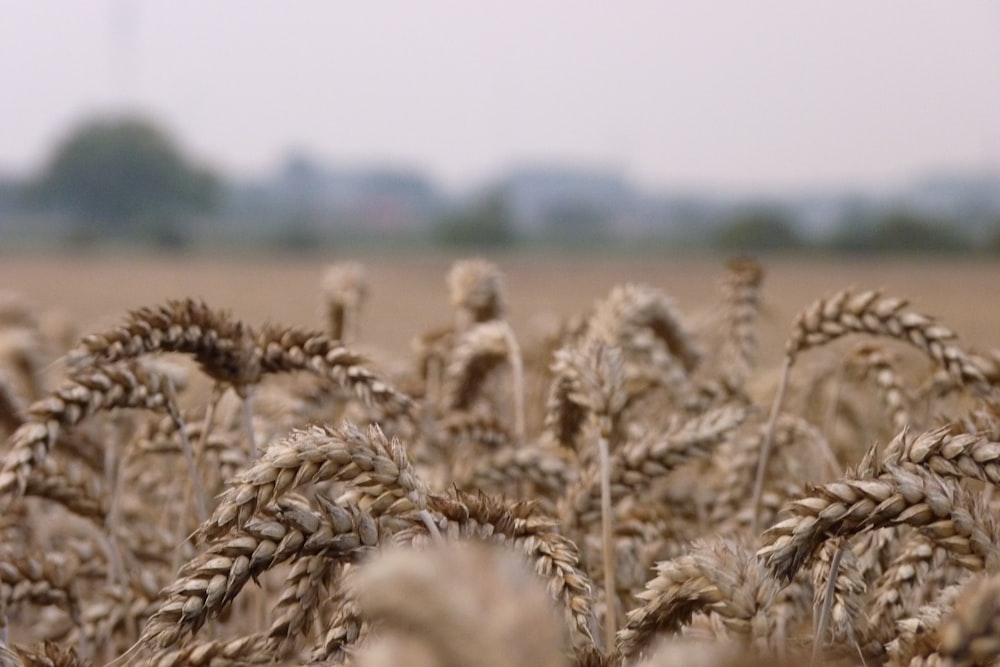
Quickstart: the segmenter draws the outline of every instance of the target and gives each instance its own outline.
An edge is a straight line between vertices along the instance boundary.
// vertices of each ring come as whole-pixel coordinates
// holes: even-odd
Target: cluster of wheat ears
[[[503,274],[491,261],[456,261],[446,279],[455,321],[418,336],[407,359],[372,359],[356,351],[368,283],[361,264],[330,265],[322,284],[323,332],[279,325],[251,326],[216,308],[188,298],[129,312],[117,326],[76,340],[54,334],[32,304],[7,296],[0,310],[0,629],[0,666],[120,664],[187,665],[277,664],[531,667],[647,665],[991,665],[1000,663],[1000,541],[993,485],[1000,484],[1000,352],[970,352],[947,327],[880,292],[849,289],[818,300],[794,318],[780,373],[755,368],[762,267],[748,258],[726,264],[716,305],[685,319],[662,289],[638,284],[619,285],[586,312],[520,337],[506,319]]]

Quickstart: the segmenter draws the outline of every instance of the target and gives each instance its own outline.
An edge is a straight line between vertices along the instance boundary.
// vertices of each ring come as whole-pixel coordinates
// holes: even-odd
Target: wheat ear
[[[369,290],[367,274],[364,266],[358,262],[338,262],[325,267],[322,279],[322,287],[327,326],[327,332],[331,339],[347,342],[354,339],[358,333],[361,307],[367,298]]]
[[[504,276],[495,264],[482,258],[471,258],[455,262],[451,267],[446,279],[450,300],[457,310],[456,319],[456,331],[461,332],[473,324],[503,318],[505,309]]]
[[[856,293],[849,288],[826,298],[815,301],[797,316],[793,324],[792,333],[787,341],[780,385],[772,406],[771,418],[761,454],[753,502],[754,512],[754,529],[758,527],[759,504],[774,425],[780,411],[792,366],[800,353],[853,333],[867,334],[892,338],[906,342],[923,351],[959,385],[988,389],[989,385],[980,367],[973,358],[955,344],[956,334],[928,316],[906,310],[907,302],[902,299],[882,296],[879,291],[871,290]]]
[[[673,560],[660,562],[656,567],[657,575],[638,596],[645,604],[629,612],[626,626],[618,633],[618,650],[625,659],[635,658],[647,651],[656,637],[666,633],[675,633],[698,611],[712,611],[718,614],[728,629],[741,636],[766,638],[769,633],[765,616],[777,590],[777,584],[757,563],[747,545],[732,541],[700,542],[695,543],[687,554]]]
[[[99,411],[121,408],[163,409],[172,403],[172,389],[169,381],[163,376],[150,372],[138,364],[113,364],[91,368],[81,369],[48,396],[35,403],[28,409],[27,420],[11,437],[11,445],[3,460],[3,466],[0,470],[0,509],[6,507],[17,496],[23,493],[32,469],[45,460],[63,429],[74,426]]]
[[[765,531],[761,539],[763,547],[757,552],[776,576],[790,579],[824,541],[833,535],[851,535],[866,529],[901,524],[923,527],[937,542],[949,550],[967,567],[980,569],[995,558],[997,528],[991,517],[956,483],[917,466],[899,466],[889,464],[879,476],[840,480],[820,487],[810,487],[803,498],[790,502],[785,509],[790,516]]]
[[[525,433],[524,414],[524,391],[523,368],[520,350],[515,334],[509,324],[502,320],[493,320],[473,326],[465,331],[458,340],[445,370],[442,390],[445,407],[449,409],[466,410],[477,398],[487,377],[501,364],[506,363],[511,368],[512,398],[514,409],[514,434],[518,441],[523,441]]]
[[[722,284],[725,309],[725,335],[719,355],[723,361],[722,368],[722,382],[729,394],[736,394],[741,392],[755,365],[757,353],[757,339],[756,322],[759,310],[761,287],[764,275],[763,267],[756,261],[748,258],[737,258],[727,262],[727,273]]]
[[[354,487],[362,493],[362,506],[373,511],[390,509],[400,512],[411,508],[421,509],[424,504],[425,487],[416,477],[403,446],[397,441],[389,442],[378,428],[372,426],[365,434],[349,422],[340,428],[320,427],[292,431],[289,436],[271,445],[258,461],[234,479],[230,488],[222,496],[212,516],[199,530],[202,537],[211,538],[223,535],[233,527],[243,527],[259,509],[277,500],[284,494],[304,484],[331,480],[352,482]]]
[[[252,333],[247,326],[231,317],[228,312],[211,308],[206,304],[186,299],[168,301],[166,305],[154,308],[144,308],[131,312],[123,323],[107,331],[86,336],[69,356],[71,362],[80,365],[102,362],[107,363],[133,358],[156,352],[175,352],[191,354],[198,362],[205,373],[221,384],[233,385],[238,391],[259,381],[260,369],[257,363]]]
[[[314,510],[306,503],[292,496],[281,501],[273,512],[266,512],[225,536],[182,568],[177,580],[163,592],[164,601],[143,630],[140,644],[162,649],[181,641],[188,633],[193,634],[208,620],[218,615],[239,593],[245,584],[280,563],[303,556],[320,554],[333,559],[348,558],[359,549],[376,547],[380,542],[382,532],[377,521],[370,514],[355,507],[342,507],[329,503],[321,513]]]
[[[377,405],[399,414],[408,414],[412,409],[412,400],[394,388],[365,366],[366,359],[324,334],[292,327],[267,326],[257,337],[256,344],[259,349],[261,370],[265,373],[285,373],[297,371],[309,371],[327,379],[352,392],[367,405]]]
[[[994,664],[1000,654],[1000,575],[995,573],[984,578],[976,577],[967,584],[955,605],[953,614],[945,620],[939,632],[940,644],[939,653],[955,667]]]

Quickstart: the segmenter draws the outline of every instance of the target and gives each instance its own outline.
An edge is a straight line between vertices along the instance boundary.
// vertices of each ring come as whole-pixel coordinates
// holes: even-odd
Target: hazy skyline
[[[716,187],[735,190],[893,185],[931,168],[1000,168],[1000,2],[902,0],[893,2],[700,2],[442,1],[341,3],[319,0],[237,2],[233,0],[82,0],[75,2],[1,0],[0,54],[7,66],[0,68],[0,173],[29,174],[40,167],[55,141],[74,123],[94,114],[129,108],[150,113],[180,140],[184,148],[209,165],[239,175],[263,174],[292,149],[335,163],[388,163],[423,169],[449,187],[464,186],[496,175],[514,163],[528,161],[618,169],[644,187]]]

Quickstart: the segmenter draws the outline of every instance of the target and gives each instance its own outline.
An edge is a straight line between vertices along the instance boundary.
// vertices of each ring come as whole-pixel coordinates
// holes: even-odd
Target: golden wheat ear
[[[369,282],[366,269],[360,262],[349,262],[345,261],[328,265],[324,270],[322,278],[322,288],[326,330],[331,339],[349,342],[356,339],[360,326],[360,311],[369,294]]]
[[[207,304],[189,299],[169,301],[163,306],[132,311],[121,324],[106,331],[85,336],[76,348],[69,353],[69,361],[76,366],[103,362],[108,363],[130,359],[157,352],[176,352],[192,355],[207,375],[219,383],[240,389],[258,383],[261,369],[257,360],[252,331],[240,321],[233,319],[228,311],[211,308]]]
[[[775,576],[789,580],[805,564],[810,561],[818,548],[830,537],[854,535],[865,530],[900,524],[926,528],[930,535],[953,554],[955,559],[971,569],[978,570],[997,559],[998,527],[992,516],[983,510],[982,503],[951,479],[943,478],[920,466],[886,464],[878,475],[860,475],[817,487],[808,487],[805,496],[786,505],[784,512],[787,517],[763,532],[758,553]]]
[[[390,441],[375,426],[364,432],[347,422],[340,428],[314,426],[308,429],[292,431],[287,437],[271,445],[261,457],[232,481],[230,487],[221,497],[213,515],[199,530],[200,537],[212,539],[223,535],[233,528],[243,527],[262,508],[301,486],[331,480],[341,482],[356,482],[363,507],[400,512],[425,507],[426,487],[417,476],[402,444],[396,440]]]
[[[790,336],[786,343],[785,357],[780,384],[772,406],[768,430],[761,451],[753,502],[755,530],[759,527],[759,509],[765,471],[773,437],[773,430],[783,402],[791,370],[798,355],[805,351],[824,345],[850,334],[866,334],[899,340],[920,349],[957,384],[987,395],[992,388],[977,359],[958,346],[956,334],[930,317],[907,309],[908,302],[904,299],[883,296],[877,289],[859,292],[849,288],[815,301],[796,316]]]
[[[317,509],[303,499],[290,495],[245,524],[216,539],[207,549],[183,566],[176,581],[163,592],[163,602],[144,628],[140,643],[155,649],[163,650],[191,636],[207,621],[217,617],[238,595],[245,585],[281,563],[317,555],[340,563],[356,557],[358,550],[371,550],[380,545],[386,534],[374,515],[353,505],[340,506],[329,501],[320,501],[321,508]]]
[[[446,410],[466,410],[483,394],[485,382],[497,367],[504,365],[510,369],[511,383],[511,402],[513,406],[513,433],[519,442],[523,442],[525,435],[523,363],[517,338],[509,324],[502,320],[494,320],[470,327],[458,340],[444,371],[442,391],[442,399]]]
[[[764,276],[763,266],[751,258],[735,258],[726,263],[727,271],[722,281],[722,339],[717,354],[715,373],[727,396],[737,396],[741,394],[756,365],[758,344],[758,334],[756,324],[760,310],[761,288]]]
[[[768,638],[766,634],[774,630],[766,624],[754,623],[755,618],[765,619],[778,588],[777,582],[763,569],[746,543],[728,540],[694,542],[688,554],[675,559],[658,563],[656,567],[657,574],[638,597],[644,604],[629,613],[626,625],[618,634],[617,649],[626,660],[646,653],[655,640],[664,635],[675,634],[699,611],[710,611],[719,616],[723,624],[734,634],[747,640]]]
[[[463,331],[471,325],[503,318],[505,311],[505,291],[503,274],[495,264],[482,258],[472,258],[455,262],[450,269],[446,280],[451,303],[456,309],[456,331]]]
[[[255,344],[258,351],[261,372],[268,374],[306,371],[320,376],[349,391],[367,405],[377,405],[390,414],[408,415],[413,408],[413,401],[366,367],[367,359],[324,334],[295,327],[267,326],[257,336]]]
[[[0,510],[25,491],[32,470],[46,460],[62,431],[77,425],[98,412],[121,408],[137,408],[157,410],[176,410],[172,386],[168,378],[150,371],[140,364],[134,362],[112,363],[79,369],[47,397],[27,408],[26,420],[11,437],[9,449],[4,457],[0,474]]]

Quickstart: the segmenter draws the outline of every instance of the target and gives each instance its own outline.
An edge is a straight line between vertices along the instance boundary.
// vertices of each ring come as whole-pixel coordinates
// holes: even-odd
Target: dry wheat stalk
[[[150,667],[236,667],[249,664],[275,664],[277,656],[264,649],[264,637],[258,633],[233,639],[214,640],[190,645],[177,649],[167,650],[152,656],[147,663]]]
[[[1000,484],[1000,443],[978,434],[957,432],[954,425],[948,425],[915,435],[907,431],[900,432],[887,447],[884,457],[886,461],[899,463],[908,462],[919,464],[942,476],[977,479],[996,485]]]
[[[808,487],[806,496],[787,504],[785,510],[789,516],[765,531],[761,539],[763,545],[758,553],[776,576],[790,579],[826,539],[835,535],[849,535],[871,528],[901,524],[921,527],[968,568],[979,569],[996,558],[997,540],[997,525],[971,495],[955,483],[918,466],[886,464],[880,475],[844,479],[819,487]]]
[[[173,392],[168,380],[147,370],[140,365],[125,363],[81,369],[45,398],[35,403],[28,409],[27,420],[11,437],[11,445],[3,460],[3,466],[0,470],[0,508],[8,505],[15,496],[23,493],[32,469],[46,459],[62,429],[74,426],[99,411],[121,408],[163,409],[173,404]]]
[[[866,588],[855,552],[849,545],[832,539],[822,546],[813,561],[811,576],[813,584],[813,608],[818,620],[814,638],[816,648],[841,644],[856,645],[866,632],[866,618],[862,611],[864,602],[862,596]],[[829,605],[827,617],[830,633],[829,638],[820,626],[823,621],[821,609],[826,610]],[[824,597],[828,589],[832,595],[829,600]],[[832,573],[834,577],[831,585],[830,578]],[[836,554],[839,550],[840,556],[839,561]]]
[[[606,299],[598,304],[588,324],[587,336],[622,348],[628,358],[633,354],[641,356],[649,351],[649,343],[638,334],[644,330],[651,332],[654,340],[664,347],[677,362],[689,373],[695,369],[701,357],[701,353],[683,324],[672,299],[660,290],[646,285],[627,284],[613,289]]]
[[[178,352],[192,355],[207,375],[223,385],[231,385],[240,393],[259,381],[260,371],[251,330],[241,322],[234,320],[228,312],[210,308],[207,304],[186,299],[169,301],[163,306],[132,311],[123,323],[107,331],[86,336],[70,354],[70,360],[77,365],[117,362],[156,352]]]
[[[461,490],[473,491],[478,489],[490,494],[501,494],[514,497],[521,497],[518,489],[528,484],[531,490],[530,499],[540,503],[547,501],[554,503],[577,478],[577,472],[572,454],[561,448],[538,445],[531,445],[523,447],[505,447],[489,451],[481,455],[460,458],[453,470],[452,482]]]
[[[99,526],[103,526],[108,514],[110,499],[104,479],[96,474],[89,468],[72,461],[65,462],[47,459],[26,482],[25,495],[44,498],[58,503],[74,514],[91,520]]]
[[[746,409],[736,406],[725,406],[691,419],[664,435],[645,437],[630,441],[610,458],[610,478],[611,501],[616,504],[624,499],[641,501],[654,483],[661,480],[670,471],[695,459],[706,457],[742,423],[747,414]],[[561,506],[560,519],[565,528],[585,531],[600,518],[599,499],[600,495],[599,470],[592,467],[583,471],[575,484],[568,489]]]
[[[747,258],[737,258],[727,262],[727,272],[722,284],[724,300],[724,338],[718,355],[721,360],[722,383],[729,394],[739,394],[753,371],[757,354],[757,334],[755,326],[759,310],[760,295],[764,272],[762,267],[757,261]]]
[[[798,315],[786,345],[786,356],[793,360],[800,353],[852,333],[863,333],[892,338],[907,342],[921,350],[940,367],[946,370],[955,381],[964,386],[985,384],[985,378],[981,369],[968,354],[956,345],[957,335],[928,316],[906,310],[907,300],[882,296],[879,291],[872,290],[857,292],[847,289],[813,303]]]
[[[767,426],[749,418],[747,428],[736,432],[734,436],[719,445],[718,453],[712,460],[720,475],[720,482],[713,496],[711,515],[716,522],[730,521],[748,508],[753,495],[756,470],[762,445],[767,435]],[[780,456],[768,457],[767,479],[772,480],[767,487],[772,491],[777,491],[785,480],[798,480],[814,478],[821,472],[817,469],[817,455],[830,447],[820,430],[803,418],[787,413],[781,413],[777,420],[772,438],[772,446],[775,452],[781,452]]]
[[[943,548],[935,545],[931,539],[919,532],[913,531],[905,538],[899,554],[874,584],[868,614],[868,628],[872,639],[883,644],[891,640],[896,633],[895,624],[897,620],[915,613],[920,606],[930,602],[929,594],[944,587],[948,553]]]
[[[231,488],[223,494],[213,515],[198,531],[205,538],[219,537],[234,527],[243,527],[260,508],[276,501],[284,494],[304,484],[333,480],[350,483],[363,494],[362,507],[372,512],[389,510],[398,513],[411,509],[423,509],[426,492],[421,482],[417,479],[403,447],[398,441],[389,442],[378,428],[372,427],[365,434],[348,422],[339,428],[315,426],[305,430],[294,430],[286,438],[274,443],[253,466],[233,479]]]
[[[796,316],[789,339],[786,343],[781,383],[772,405],[772,415],[758,465],[753,502],[756,528],[758,523],[758,508],[772,439],[773,425],[780,411],[792,366],[800,353],[823,345],[849,334],[860,333],[887,337],[907,342],[922,351],[960,385],[988,391],[989,385],[980,367],[972,357],[955,344],[957,335],[928,316],[906,310],[907,302],[902,299],[882,296],[879,291],[871,290],[856,293],[849,288],[828,297],[817,300]]]
[[[890,417],[891,431],[896,434],[911,425],[912,421],[908,407],[909,403],[902,379],[894,368],[897,360],[885,347],[870,343],[866,343],[854,349],[850,356],[849,363],[857,365],[862,375],[873,379],[879,391],[880,399]]]
[[[503,320],[492,320],[470,327],[459,337],[447,363],[442,381],[442,400],[446,409],[464,410],[469,408],[482,393],[484,384],[493,371],[502,364],[507,364],[511,373],[511,402],[513,406],[513,431],[518,440],[524,440],[524,390],[523,369],[520,348],[512,328]]]
[[[545,425],[553,434],[557,442],[566,447],[576,449],[576,442],[585,425],[590,412],[587,402],[580,389],[583,384],[582,374],[585,364],[581,362],[582,354],[576,345],[555,351],[552,367],[553,378],[550,388],[546,405]]]
[[[446,280],[452,305],[457,309],[456,330],[460,332],[473,324],[503,318],[505,309],[504,282],[502,273],[494,263],[479,257],[455,262],[450,269]]]
[[[964,589],[962,585],[952,585],[941,590],[933,602],[921,607],[914,616],[900,620],[897,624],[898,635],[886,645],[887,667],[946,667],[947,663],[943,661],[937,652],[940,644],[940,631],[945,620],[952,614],[957,599]]]
[[[298,638],[308,636],[321,607],[327,600],[329,591],[343,568],[339,560],[328,558],[324,553],[312,556],[303,556],[294,561],[290,570],[281,585],[281,593],[274,607],[264,650],[273,655],[280,655],[296,645]],[[349,512],[348,508],[339,508],[343,511]]]
[[[163,592],[163,603],[144,628],[140,643],[158,649],[168,648],[196,631],[208,620],[217,616],[240,592],[245,584],[280,563],[307,555],[318,555],[337,560],[354,559],[360,553],[380,545],[383,530],[374,516],[356,507],[341,507],[327,500],[322,512],[315,511],[304,501],[293,496],[285,496],[273,512],[264,512],[218,540],[182,568],[177,580]]]
[[[720,540],[711,542],[701,541],[693,544],[688,554],[673,560],[660,562],[656,567],[657,574],[638,597],[645,603],[628,613],[627,625],[618,633],[618,649],[627,660],[647,653],[654,640],[663,633],[675,633],[698,611],[710,611],[719,615],[728,630],[746,640],[767,641],[771,632],[767,613],[778,587],[775,581],[761,569],[747,545],[739,542]]]
[[[328,265],[323,272],[322,287],[328,335],[334,340],[348,341],[356,337],[358,332],[361,308],[368,295],[369,287],[366,269],[361,263],[344,261]]]
[[[412,401],[364,366],[365,359],[324,334],[292,327],[267,326],[257,336],[256,343],[260,357],[258,362],[263,373],[284,373],[305,370],[326,378],[351,391],[366,404],[376,404],[400,414],[407,414],[412,408]]]
[[[5,546],[0,552],[0,612],[0,626],[6,614],[26,603],[43,606],[52,606],[62,610],[77,624],[80,619],[79,597],[76,585],[76,577],[81,564],[73,558],[60,554],[45,554],[25,552],[16,553]]]
[[[81,612],[81,626],[78,635],[84,639],[87,645],[99,647],[104,656],[112,655],[117,656],[135,642],[142,626],[158,609],[157,595],[159,586],[148,569],[124,585],[103,586],[97,596],[92,596],[84,602]]]
[[[340,586],[331,596],[335,611],[320,639],[315,644],[309,654],[309,663],[342,664],[348,660],[348,654],[357,645],[364,643],[370,632],[370,625],[363,620],[355,598],[349,593],[351,589],[350,581],[357,572],[357,568],[347,568]]]
[[[581,349],[568,351],[565,362],[575,368],[571,376],[575,381],[567,397],[571,401],[587,408],[597,430],[596,465],[593,469],[596,487],[599,491],[602,544],[601,558],[605,593],[608,610],[604,616],[605,644],[611,646],[614,642],[618,614],[615,591],[615,558],[612,504],[610,455],[620,447],[622,439],[621,417],[626,404],[626,395],[624,389],[624,361],[621,350],[595,339]],[[580,448],[581,461],[595,461],[594,452],[589,448]],[[570,502],[567,506],[575,510],[576,503]],[[597,494],[584,491],[588,498]]]
[[[445,441],[452,447],[468,444],[479,445],[490,451],[500,450],[510,447],[514,444],[512,435],[508,427],[496,416],[492,414],[451,410],[440,418],[437,423],[437,428],[441,434],[435,438]]]

